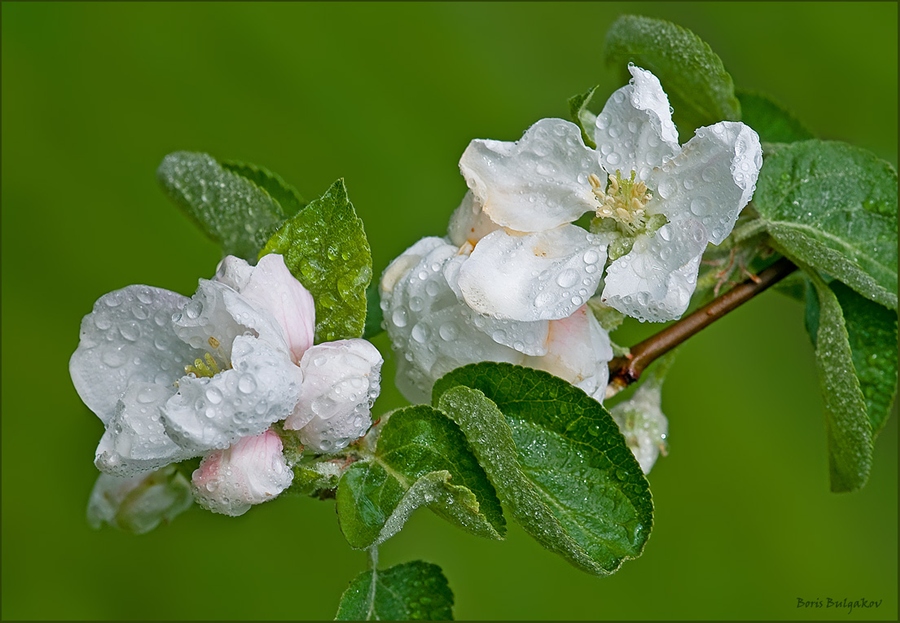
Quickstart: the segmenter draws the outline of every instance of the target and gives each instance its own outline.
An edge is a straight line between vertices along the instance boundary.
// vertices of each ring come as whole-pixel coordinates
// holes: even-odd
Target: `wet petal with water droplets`
[[[650,236],[642,234],[637,237],[631,252],[613,262],[608,269],[601,301],[623,313],[643,321],[662,322],[679,318],[686,310],[695,287],[700,259],[707,243],[707,233],[702,224],[694,219],[686,219],[669,223]]]
[[[184,366],[195,359],[196,351],[176,337],[172,329],[172,316],[188,303],[188,298],[174,292],[142,285],[133,285],[104,295],[95,304],[92,312],[83,318],[79,345],[72,357],[69,366],[74,386],[82,400],[105,424],[114,416],[117,403],[130,383],[146,382],[170,385],[183,374]]]
[[[458,284],[466,303],[477,312],[500,318],[522,321],[551,320],[569,316],[592,296],[599,282],[606,257],[606,246],[596,237],[573,225],[565,225],[548,231],[516,236],[501,230],[490,234],[479,243],[459,271]]]
[[[462,202],[451,216],[448,228],[448,236],[454,245],[461,247],[468,242],[473,245],[486,235],[500,228],[500,226],[493,222],[483,211],[481,204],[476,200],[471,190],[466,193]]]
[[[658,79],[650,72],[632,65],[628,67],[633,77],[630,84],[614,92],[595,121],[594,136],[600,163],[605,171],[612,175],[620,170],[625,178],[634,170],[639,180],[645,180],[651,169],[659,166],[666,160],[679,152],[678,135],[671,118],[668,99]]]
[[[293,410],[299,397],[302,375],[299,367],[292,362],[287,352],[251,336],[239,336],[234,341],[232,355],[232,368],[215,374],[212,378],[187,376],[180,379],[177,393],[169,399],[163,408],[163,420],[170,436],[180,445],[207,449],[227,447],[241,437],[259,434],[275,422],[286,418]]]
[[[525,360],[523,365],[546,371],[566,380],[580,388],[597,400],[603,402],[609,375],[608,363],[613,356],[610,340],[608,335],[585,305],[581,307],[572,315],[563,319],[550,321],[547,345],[547,354],[541,357],[530,357]]]
[[[187,459],[200,453],[198,449],[181,447],[169,437],[161,420],[161,409],[176,390],[174,386],[158,385],[150,383],[132,383],[118,402],[115,414],[109,421],[96,451],[95,464],[104,473],[120,476],[131,476],[156,469],[171,463]]]
[[[493,222],[518,231],[529,232],[541,231],[574,221],[585,213],[595,209],[596,203],[587,177],[598,169],[595,154],[583,144],[579,127],[563,119],[542,119],[529,128],[517,143],[491,140],[472,140],[460,159],[460,169],[474,195],[474,199]]]
[[[625,437],[627,444],[638,461],[644,474],[649,474],[662,449],[666,448],[666,441],[668,434],[668,421],[661,409],[661,391],[658,385],[645,383],[640,386],[631,398],[614,406],[610,412]]]
[[[325,343],[314,346],[305,353],[300,364],[303,374],[303,383],[299,400],[293,412],[284,423],[285,430],[300,430],[300,442],[318,452],[335,452],[345,447],[365,433],[371,424],[371,408],[380,391],[380,371],[383,361],[381,354],[371,343],[361,339],[351,339]]]
[[[199,504],[210,511],[231,516],[243,515],[252,505],[263,503],[273,499],[290,486],[293,478],[293,472],[284,459],[282,442],[274,432],[268,430],[260,434],[242,438],[229,448],[212,452],[205,456],[198,469],[193,472],[192,478],[193,492]]]
[[[708,233],[708,241],[718,245],[729,235],[740,212],[747,204],[752,196],[762,163],[762,153],[758,136],[751,128],[739,122],[721,122],[712,126],[699,128],[693,138],[685,144],[681,153],[666,163],[651,175],[651,185],[658,189],[658,200],[648,205],[648,212],[661,212],[671,221],[683,218],[692,218],[702,222]]]
[[[315,307],[312,295],[291,273],[284,263],[283,257],[278,254],[269,254],[260,259],[246,283],[239,291],[245,297],[252,303],[269,312],[278,322],[283,331],[294,362],[299,362],[304,352],[313,345],[315,326]]]

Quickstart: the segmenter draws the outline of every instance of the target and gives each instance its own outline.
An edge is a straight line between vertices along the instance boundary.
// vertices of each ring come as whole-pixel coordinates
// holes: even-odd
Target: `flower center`
[[[211,353],[207,352],[203,357],[195,359],[194,363],[185,366],[185,371],[186,375],[191,375],[197,378],[202,377],[211,378],[223,370]],[[220,345],[220,341],[213,337],[209,337],[208,342],[211,348],[218,349]],[[231,368],[226,363],[224,369]]]
[[[615,176],[609,174],[607,186],[604,190],[602,181],[596,174],[591,174],[588,179],[593,193],[600,204],[596,211],[596,215],[591,224],[591,233],[604,234],[609,238],[608,256],[611,261],[630,252],[637,234],[651,234],[668,222],[663,214],[648,214],[646,207],[654,197],[643,181],[636,181],[634,170],[628,178],[623,178],[620,171],[616,171]]]
[[[645,207],[653,197],[643,181],[635,181],[635,171],[631,172],[630,178],[623,179],[620,171],[616,171],[615,176],[609,175],[606,190],[602,188],[602,181],[597,175],[591,174],[588,178],[594,193],[601,205],[596,209],[596,218],[610,218],[615,220],[626,233],[634,234],[639,230],[644,228],[647,218]]]

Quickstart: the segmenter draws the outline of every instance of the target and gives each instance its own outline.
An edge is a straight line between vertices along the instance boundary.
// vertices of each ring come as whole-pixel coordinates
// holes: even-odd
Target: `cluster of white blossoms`
[[[597,150],[585,146],[579,126],[561,119],[540,119],[516,143],[474,139],[462,155],[459,167],[470,189],[451,218],[447,238],[424,238],[389,265],[380,282],[385,324],[398,357],[398,386],[411,402],[427,401],[435,380],[455,367],[479,361],[504,361],[546,370],[576,385],[598,400],[604,399],[612,350],[608,336],[585,304],[599,293],[600,302],[638,320],[660,322],[678,318],[685,312],[696,284],[700,260],[708,243],[721,244],[752,195],[763,159],[758,135],[745,124],[727,121],[698,129],[691,140],[680,147],[668,100],[656,76],[630,64],[631,82],[614,93],[594,122],[593,137]],[[585,214],[593,215],[590,232],[573,223]]]
[[[204,507],[223,514],[241,515],[252,505],[272,499],[292,484],[293,472],[284,452],[284,441],[322,453],[336,452],[364,434],[371,425],[370,409],[379,392],[381,355],[367,340],[353,339],[313,345],[315,313],[313,296],[291,275],[280,254],[265,255],[255,267],[234,256],[224,258],[213,280],[201,280],[193,298],[158,288],[135,285],[103,295],[82,322],[79,346],[70,360],[70,373],[80,398],[106,425],[94,462],[103,473],[96,484],[88,513],[93,522],[122,523],[116,513],[138,513],[138,523],[144,527],[184,506],[183,485],[167,465],[199,456],[204,457],[191,479],[192,496]],[[131,500],[130,511],[115,501]]]

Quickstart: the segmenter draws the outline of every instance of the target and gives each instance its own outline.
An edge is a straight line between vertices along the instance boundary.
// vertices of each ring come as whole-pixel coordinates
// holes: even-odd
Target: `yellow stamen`
[[[644,226],[647,217],[645,208],[652,198],[652,194],[648,192],[646,184],[642,181],[635,181],[635,172],[631,172],[630,178],[622,179],[620,170],[614,175],[608,176],[608,184],[605,191],[601,188],[602,183],[599,177],[594,174],[589,175],[588,180],[600,205],[596,208],[596,217],[601,218],[611,218],[618,222],[625,232],[632,234]]]
[[[192,365],[185,366],[185,374],[197,377],[204,377],[211,378],[222,371],[210,353],[205,353],[203,359],[197,358]]]

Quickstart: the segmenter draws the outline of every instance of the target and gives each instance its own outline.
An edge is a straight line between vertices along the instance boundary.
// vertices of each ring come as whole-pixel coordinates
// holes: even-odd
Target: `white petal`
[[[277,320],[266,310],[253,303],[224,283],[201,279],[196,293],[173,319],[174,331],[184,342],[197,349],[211,353],[217,361],[226,363],[232,359],[232,344],[236,337],[246,334],[255,334],[278,348],[288,351],[283,331]]]
[[[196,352],[177,338],[172,328],[172,315],[180,310],[190,299],[174,292],[142,285],[135,285],[103,295],[95,304],[92,312],[83,318],[79,345],[70,360],[69,369],[76,390],[83,401],[106,424],[115,412],[117,403],[130,383],[142,382],[170,384],[183,375],[184,366],[194,360]]]
[[[299,362],[304,352],[313,345],[315,326],[315,308],[312,296],[287,268],[281,255],[269,254],[260,259],[245,285],[240,290],[240,294],[259,307],[268,311],[277,320],[283,331],[294,362]]]
[[[609,411],[625,437],[627,443],[645,474],[650,472],[666,442],[668,431],[668,422],[661,409],[661,392],[658,386],[641,385],[631,399],[618,404]]]
[[[410,247],[401,255],[394,259],[384,272],[379,285],[382,297],[390,295],[396,283],[407,275],[410,269],[418,264],[424,256],[436,248],[446,246],[447,242],[443,239],[438,237],[427,237],[420,240]]]
[[[210,378],[186,376],[179,381],[178,391],[163,407],[163,420],[170,436],[185,447],[214,448],[225,448],[241,437],[256,435],[267,429],[274,422],[285,419],[292,411],[298,400],[302,378],[300,368],[293,363],[286,352],[274,347],[266,341],[249,336],[239,336],[233,341],[232,368],[221,372]]]
[[[615,260],[607,270],[605,287],[601,296],[603,302],[623,313],[643,321],[661,322],[678,318],[686,310],[695,287],[700,259],[707,243],[707,234],[701,223],[692,219],[669,222],[651,236],[641,234],[635,240],[633,249],[626,255]]]
[[[629,65],[633,78],[631,83],[613,93],[595,122],[594,138],[602,167],[611,175],[618,170],[626,175],[631,171],[637,172],[639,179],[646,180],[652,168],[659,166],[666,160],[679,152],[677,129],[672,122],[668,99],[657,78],[648,71]]]
[[[757,134],[745,124],[734,122],[721,122],[712,126],[700,128],[679,154],[651,174],[651,185],[657,189],[658,198],[648,205],[648,211],[664,213],[671,221],[681,218],[694,218],[703,223],[708,233],[708,242],[720,244],[730,233],[739,214],[752,196],[762,162],[761,148]]]
[[[596,155],[583,144],[579,127],[563,119],[543,119],[531,126],[517,143],[488,140],[472,140],[460,160],[460,169],[485,214],[497,224],[524,232],[541,231],[574,221],[583,214],[596,209],[596,201],[588,180],[589,174],[597,172]]]
[[[371,408],[380,391],[380,371],[383,359],[378,350],[370,343],[361,339],[351,339],[320,344],[312,347],[304,355],[300,364],[303,374],[303,383],[299,400],[292,414],[284,423],[285,429],[300,431],[301,442],[319,452],[334,452],[343,448],[366,432],[371,424]]]
[[[458,283],[467,304],[477,312],[501,318],[523,321],[549,320],[567,317],[592,296],[599,283],[606,256],[606,248],[597,237],[574,225],[566,225],[551,230],[527,235],[514,236],[504,231],[496,231],[480,241],[469,258],[460,268]]]
[[[609,377],[608,362],[612,359],[613,354],[608,334],[600,325],[585,304],[568,318],[551,321],[547,343],[548,353],[541,357],[532,357],[525,360],[524,365],[549,372],[572,383],[602,403]]]
[[[434,380],[459,366],[480,361],[507,361],[513,363],[520,363],[524,355],[494,341],[483,329],[488,319],[469,308],[465,303],[459,300],[445,278],[448,267],[464,260],[464,256],[457,256],[457,247],[432,238],[431,251],[421,256],[405,255],[394,262],[385,275],[399,265],[402,258],[418,257],[419,261],[400,272],[396,271],[390,291],[382,288],[382,305],[385,320],[384,325],[391,339],[393,349],[397,356],[396,383],[402,394],[413,403],[428,403]],[[476,320],[482,323],[481,328],[475,325]]]
[[[471,190],[466,193],[462,202],[451,216],[448,228],[448,236],[453,243],[460,247],[468,243],[474,246],[480,239],[500,227],[495,223],[483,212],[481,204],[476,200]]]
[[[130,477],[123,477],[100,474],[90,496],[87,512],[88,521],[93,528],[98,528],[104,523],[133,534],[141,534],[151,531],[162,522],[168,522],[192,505],[193,499],[188,481],[172,465],[154,472]]]
[[[241,291],[249,281],[254,269],[246,260],[238,257],[229,255],[222,260],[217,267],[216,273],[214,280],[225,284],[237,291]]]
[[[205,456],[199,467],[192,475],[193,492],[199,504],[213,512],[233,516],[242,515],[253,505],[272,500],[291,485],[293,472],[284,459],[282,441],[273,431],[266,431],[261,434],[242,438],[229,448],[212,452]]]
[[[198,455],[199,451],[179,446],[169,437],[161,420],[161,409],[176,390],[174,386],[160,385],[149,383],[132,383],[118,402],[115,415],[111,418],[97,448],[95,464],[103,472],[120,476],[130,476],[151,470]]]

